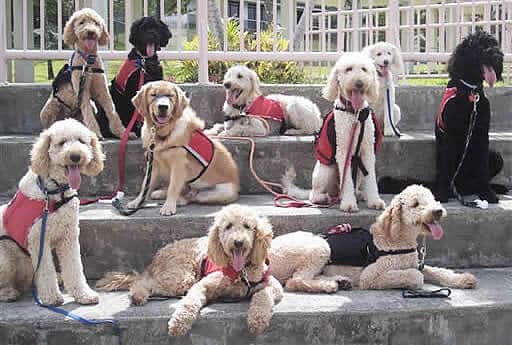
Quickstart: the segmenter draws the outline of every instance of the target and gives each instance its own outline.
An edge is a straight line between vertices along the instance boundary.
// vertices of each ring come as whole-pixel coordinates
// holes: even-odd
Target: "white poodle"
[[[215,124],[213,128],[206,131],[209,135],[234,136],[263,136],[284,134],[289,135],[311,135],[318,131],[322,122],[319,108],[311,101],[303,97],[274,94],[263,96],[260,89],[260,80],[254,71],[242,65],[237,65],[228,69],[224,77],[224,86],[226,90],[226,97],[223,109],[225,116],[224,124]]]
[[[316,144],[315,153],[317,160],[313,171],[311,192],[303,190],[294,185],[292,174],[286,174],[283,179],[283,185],[286,193],[301,198],[306,198],[306,192],[311,201],[317,203],[326,203],[339,196],[341,210],[348,212],[358,212],[356,192],[361,189],[362,198],[366,200],[369,208],[380,209],[386,207],[379,195],[376,181],[375,166],[375,128],[368,103],[376,100],[378,96],[378,85],[376,69],[371,59],[363,53],[353,53],[344,53],[339,59],[331,71],[326,86],[323,91],[323,96],[328,100],[334,102],[334,110],[325,119]],[[355,154],[361,128],[364,128],[359,154]]]
[[[64,300],[58,285],[56,271],[52,257],[52,249],[55,249],[62,269],[62,277],[66,291],[80,304],[93,304],[98,302],[98,295],[88,285],[82,269],[79,241],[79,201],[77,194],[81,181],[81,174],[95,176],[103,170],[104,156],[97,136],[78,121],[71,119],[67,119],[55,123],[41,134],[31,150],[31,165],[28,171],[20,181],[16,195],[9,204],[0,206],[0,301],[14,301],[30,286],[39,258],[39,250],[43,209],[47,205],[49,212],[46,228],[44,247],[39,268],[34,280],[40,300],[47,305],[61,305]],[[46,189],[48,202],[44,202]]]
[[[402,56],[398,48],[393,44],[386,42],[378,42],[378,43],[365,47],[363,53],[367,54],[374,62],[379,78],[379,96],[377,100],[371,104],[376,114],[380,126],[383,130],[385,136],[393,136],[399,134],[398,129],[395,134],[392,124],[396,127],[401,118],[401,112],[399,107],[395,102],[395,86],[398,81],[398,75],[404,71]],[[389,113],[391,112],[392,123],[391,124]],[[388,90],[389,92],[389,108],[388,105]]]

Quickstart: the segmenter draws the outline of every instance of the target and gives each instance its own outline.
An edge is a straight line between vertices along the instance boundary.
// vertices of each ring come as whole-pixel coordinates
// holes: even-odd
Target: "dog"
[[[486,200],[490,203],[498,203],[498,198],[489,181],[502,170],[504,163],[500,153],[489,150],[490,104],[483,90],[483,83],[484,79],[491,88],[497,80],[502,80],[501,76],[503,69],[503,54],[497,41],[492,35],[480,30],[465,37],[461,43],[457,45],[448,62],[448,70],[450,78],[442,100],[435,124],[436,147],[436,170],[435,193],[437,198],[442,202],[447,202],[449,197],[456,196],[460,199],[461,195],[477,194],[480,199]],[[469,145],[465,150],[473,109],[476,105],[476,118]],[[455,190],[451,186],[454,179]]]
[[[70,17],[65,26],[63,36],[65,43],[75,49],[68,63],[59,72],[52,85],[52,93],[40,113],[40,117],[43,128],[49,128],[55,121],[70,117],[80,120],[102,140],[102,135],[95,117],[95,110],[91,101],[95,102],[104,109],[111,132],[117,137],[121,137],[125,129],[114,107],[107,85],[102,59],[98,55],[98,46],[107,44],[109,35],[104,21],[98,13],[88,7],[76,12]],[[135,138],[134,134],[131,138]]]
[[[391,43],[385,42],[379,42],[363,48],[363,53],[367,54],[374,62],[377,71],[379,83],[379,95],[378,99],[370,104],[374,110],[380,126],[383,130],[384,136],[392,136],[400,134],[397,129],[396,133],[392,126],[397,126],[401,118],[401,113],[400,108],[395,102],[395,86],[398,82],[398,75],[404,72],[403,61],[399,49]],[[388,91],[389,93],[389,110],[388,107]],[[389,113],[391,109],[391,124]]]
[[[129,297],[133,305],[144,305],[152,295],[172,297],[181,296],[192,290],[191,294],[184,298],[170,324],[170,330],[172,335],[185,334],[190,328],[192,323],[197,317],[200,307],[193,307],[193,313],[184,314],[184,308],[193,300],[199,297],[198,290],[200,286],[212,286],[207,289],[215,295],[204,296],[209,300],[223,297],[237,299],[246,298],[253,294],[249,315],[249,326],[252,331],[258,331],[267,326],[270,319],[272,305],[281,299],[282,287],[272,276],[268,275],[269,270],[264,263],[272,236],[272,228],[267,218],[257,216],[252,208],[235,204],[224,207],[215,217],[215,220],[209,231],[209,236],[179,240],[167,245],[158,251],[150,264],[142,274],[134,273],[110,272],[97,282],[96,288],[102,291],[130,290]],[[257,282],[249,287],[243,279],[247,279],[247,282]],[[225,268],[224,272],[218,271],[221,267]],[[185,318],[177,318],[180,313]],[[243,278],[242,271],[247,275]],[[232,282],[231,277],[237,278]],[[266,276],[267,282],[263,281]]]
[[[55,249],[61,269],[61,274],[65,289],[80,304],[98,304],[98,295],[88,285],[84,276],[80,254],[79,235],[79,201],[77,194],[81,180],[81,175],[96,176],[103,170],[104,158],[101,146],[96,135],[75,119],[66,119],[55,123],[48,129],[42,132],[33,147],[31,153],[31,166],[19,182],[18,192],[8,205],[3,205],[0,209],[0,257],[2,264],[0,268],[0,301],[14,301],[31,286],[33,276],[39,298],[43,304],[55,306],[63,304],[64,299],[58,287],[56,270],[52,258],[52,249]],[[46,224],[46,235],[42,257],[39,251],[43,211],[46,204],[49,211]],[[40,260],[39,271],[34,275],[38,260]],[[48,202],[44,203],[47,196]]]
[[[315,156],[317,160],[312,175],[312,191],[303,190],[294,185],[293,174],[286,173],[282,181],[285,193],[300,198],[308,198],[315,203],[328,203],[339,194],[339,206],[342,211],[351,212],[358,212],[356,193],[361,187],[361,195],[367,202],[368,208],[381,209],[386,205],[379,195],[376,181],[375,166],[375,151],[374,147],[376,143],[375,124],[370,116],[372,112],[368,104],[375,101],[378,96],[378,83],[376,70],[372,61],[369,57],[361,53],[344,53],[338,60],[329,75],[327,84],[323,90],[323,97],[334,103],[334,110],[325,118],[315,145]],[[359,136],[363,127],[363,136]],[[356,153],[358,147],[361,149]]]
[[[163,71],[157,53],[163,47],[167,46],[168,42],[172,35],[165,23],[158,19],[153,17],[142,17],[131,24],[129,41],[133,46],[115,78],[111,82],[110,89],[110,93],[116,109],[124,126],[127,128],[135,110],[131,100],[142,85],[152,81],[163,80]],[[104,138],[113,136],[108,127],[108,119],[104,116],[104,112],[100,107],[97,117]],[[131,131],[139,137],[142,125],[141,121],[137,121]]]
[[[206,132],[211,135],[230,136],[263,136],[284,134],[289,135],[311,135],[318,131],[322,122],[319,109],[314,103],[304,97],[275,94],[263,96],[260,89],[260,79],[254,71],[243,65],[237,65],[228,69],[224,76],[223,83],[226,93],[226,97],[223,109],[225,120],[223,124],[216,124]]]
[[[149,188],[149,192],[152,199],[166,199],[159,213],[166,216],[175,214],[177,205],[185,205],[192,202],[212,204],[225,204],[238,200],[240,187],[238,168],[229,151],[220,142],[212,140],[202,132],[205,123],[197,117],[190,105],[184,91],[174,84],[166,81],[154,81],[144,85],[132,100],[135,108],[145,118],[141,134],[143,146],[147,151],[151,144],[155,144],[154,153],[153,172]],[[128,208],[135,208],[143,197],[142,193],[128,204]]]
[[[368,234],[369,241],[359,248],[348,248],[344,245],[345,250],[367,255],[364,259],[366,266],[349,266],[338,259],[346,253],[337,251],[334,243],[350,242],[350,233],[341,236],[338,242],[329,234],[325,237],[305,232],[296,232],[276,237],[273,241],[269,257],[272,264],[272,274],[290,291],[317,292],[334,292],[337,288],[338,282],[343,282],[344,286],[357,286],[362,289],[393,289],[398,288],[421,289],[425,281],[435,284],[455,288],[468,289],[476,287],[478,281],[471,273],[456,273],[452,270],[425,265],[421,272],[418,268],[417,237],[422,236],[432,236],[436,241],[443,237],[443,229],[439,223],[446,215],[446,210],[437,202],[429,189],[418,185],[408,187],[393,198],[389,206],[377,217]],[[374,253],[371,260],[366,261]]]

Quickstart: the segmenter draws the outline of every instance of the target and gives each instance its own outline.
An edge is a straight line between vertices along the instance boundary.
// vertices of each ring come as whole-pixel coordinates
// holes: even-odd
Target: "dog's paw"
[[[368,208],[373,209],[384,209],[385,207],[385,202],[381,199],[380,198],[370,201],[368,201],[368,205],[367,203]]]
[[[176,205],[174,204],[172,204],[166,201],[160,210],[160,215],[165,216],[171,216],[175,214],[176,214]]]
[[[133,305],[138,306],[145,305],[147,302],[147,294],[142,292],[130,292],[129,295],[128,294],[130,300]]]
[[[126,207],[129,209],[136,209],[138,205],[138,199],[135,199],[127,203]]]
[[[270,317],[268,317],[259,313],[250,313],[247,320],[249,332],[252,334],[257,335],[263,333],[270,325]]]
[[[99,303],[99,295],[95,292],[92,290],[88,290],[90,291],[84,292],[76,296],[75,297],[75,301],[80,304],[84,305],[88,305],[95,304]]]
[[[473,274],[469,273],[463,273],[459,275],[459,278],[455,288],[466,289],[472,289],[476,288],[477,284],[477,279]]]
[[[186,335],[189,330],[189,327],[187,327],[179,322],[178,322],[173,316],[168,323],[168,334],[171,336],[182,336]]]
[[[338,290],[351,290],[352,288],[352,282],[349,278],[339,276],[341,277],[337,277],[335,281],[337,282],[338,286]]]
[[[11,302],[15,301],[19,298],[21,294],[17,289],[11,288],[3,288],[1,289],[0,290],[0,302]]]
[[[491,189],[489,188],[484,192],[479,194],[479,198],[483,200],[487,200],[489,204],[495,204],[499,202],[499,199],[495,192]]]
[[[353,202],[341,202],[340,205],[340,210],[346,212],[354,213],[359,211],[357,203]]]
[[[63,304],[64,302],[64,297],[61,295],[63,294],[58,293],[58,294],[53,296],[49,296],[39,295],[39,298],[42,303],[42,304],[50,306],[59,306]]]
[[[165,190],[163,190],[159,189],[161,190],[156,190],[151,193],[151,199],[156,200],[162,200],[166,198],[167,196],[167,194]]]

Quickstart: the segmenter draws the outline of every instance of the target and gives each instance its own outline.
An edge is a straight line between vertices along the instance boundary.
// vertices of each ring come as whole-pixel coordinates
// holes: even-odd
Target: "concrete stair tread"
[[[359,290],[341,291],[333,295],[317,294],[285,293],[282,302],[275,307],[270,329],[263,335],[256,337],[249,335],[246,324],[248,303],[215,303],[205,307],[190,333],[178,343],[187,339],[189,344],[220,344],[237,337],[244,343],[270,344],[337,343],[341,339],[361,337],[367,341],[359,344],[382,344],[387,339],[396,338],[388,344],[455,344],[458,337],[477,335],[494,338],[505,330],[500,330],[512,317],[512,268],[470,269],[480,281],[476,290],[453,290],[450,299],[403,299],[400,290],[370,291]],[[167,322],[179,299],[152,301],[143,307],[131,307],[126,292],[101,293],[100,304],[93,306],[79,306],[67,297],[64,308],[89,318],[115,318],[121,323],[123,344],[167,344]],[[109,344],[113,333],[109,326],[86,326],[34,305],[28,295],[16,303],[2,304],[0,311],[0,333],[9,336],[9,332],[1,329],[9,327],[10,333],[19,337],[42,337],[52,332],[56,334],[63,333],[60,337],[53,337],[55,341],[67,339],[66,344],[74,344],[77,340],[101,338]],[[399,337],[406,328],[410,331],[405,333],[429,338],[429,342],[407,342]],[[489,318],[501,322],[486,324]],[[60,344],[48,338],[48,345]],[[444,334],[443,339],[438,339],[439,334]],[[431,290],[437,287],[427,285]],[[486,327],[478,327],[483,322]],[[481,342],[488,344],[501,342]]]

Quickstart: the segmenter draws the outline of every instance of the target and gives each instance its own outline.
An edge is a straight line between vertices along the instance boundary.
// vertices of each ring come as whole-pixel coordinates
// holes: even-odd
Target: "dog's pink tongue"
[[[238,249],[238,248],[233,250],[232,259],[232,265],[233,269],[237,272],[239,272],[244,268],[245,264],[245,258],[243,255],[243,249]]]
[[[483,67],[484,71],[484,78],[490,87],[492,87],[495,85],[496,81],[496,74],[493,68],[491,67],[485,66]]]
[[[362,108],[363,102],[363,98],[360,90],[356,89],[353,89],[351,95],[351,102],[354,109],[355,110],[359,110]]]
[[[387,65],[383,65],[385,66],[381,66],[381,70],[382,76],[386,79],[388,79],[390,75],[389,70],[389,66]]]
[[[228,105],[232,105],[236,100],[236,92],[232,90],[226,90],[226,102]]]
[[[68,182],[71,188],[78,190],[80,187],[81,181],[81,177],[80,170],[78,165],[71,165],[67,167],[68,177]]]
[[[433,223],[431,224],[427,224],[429,228],[431,233],[434,240],[439,240],[443,237],[444,233],[443,228],[437,223]]]
[[[96,45],[97,41],[95,39],[91,39],[89,38],[85,40],[85,44],[87,49],[87,52],[91,53],[95,51],[96,49]]]
[[[155,53],[155,47],[154,43],[148,43],[146,46],[146,57],[152,57]]]

